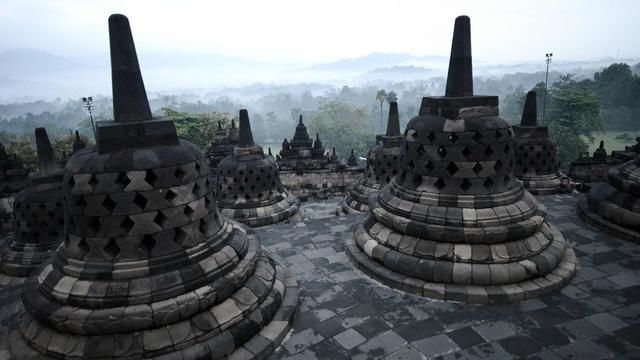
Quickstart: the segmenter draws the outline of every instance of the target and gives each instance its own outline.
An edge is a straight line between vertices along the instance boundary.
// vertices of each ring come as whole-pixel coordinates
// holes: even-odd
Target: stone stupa
[[[224,128],[221,121],[218,121],[217,128],[212,142],[206,152],[206,155],[209,160],[208,163],[214,181],[217,175],[218,164],[226,157],[232,154],[234,147],[238,145],[238,132],[233,118],[229,128]]]
[[[595,184],[588,193],[578,204],[578,212],[584,220],[619,238],[640,242],[640,155],[634,159],[627,161],[619,167],[609,170],[608,175],[608,183]]]
[[[0,143],[0,231],[12,231],[14,223],[13,218],[13,204],[15,195],[25,188],[28,182],[28,178],[30,170],[17,158],[16,154],[8,154],[3,144]]]
[[[284,188],[280,182],[278,167],[273,156],[265,155],[262,147],[254,143],[247,110],[243,109],[240,113],[239,120],[239,145],[233,149],[233,153],[221,161],[219,165],[217,185],[218,189],[218,206],[223,216],[233,219],[254,227],[272,224],[285,220],[294,215],[297,211],[299,203],[298,199]]]
[[[58,164],[45,128],[36,128],[35,133],[39,172],[31,175],[28,187],[23,190],[15,197],[14,206],[14,237],[4,249],[0,255],[0,283],[19,283],[32,273],[58,246],[64,238],[64,221],[62,184],[63,178],[63,171]]]
[[[537,125],[536,91],[529,91],[526,98],[520,126],[513,126],[515,137],[515,161],[514,172],[516,177],[523,182],[526,189],[531,193],[537,195],[544,195],[556,193],[563,191],[561,187],[561,180],[563,176],[559,171],[556,155],[556,144],[549,138],[548,127]]]
[[[113,92],[114,121],[97,122],[97,146],[81,150],[73,155],[66,167],[63,181],[65,201],[65,241],[25,284],[23,296],[24,311],[18,315],[8,337],[9,355],[17,359],[197,359],[263,358],[274,349],[286,334],[297,303],[297,286],[295,280],[262,250],[257,234],[245,226],[220,216],[208,181],[209,172],[204,155],[195,145],[178,138],[172,121],[152,118],[127,17],[113,14],[109,19]]]
[[[362,178],[351,187],[342,204],[342,208],[345,213],[364,212],[369,211],[368,200],[369,196],[378,192],[396,175],[400,167],[400,158],[402,142],[402,135],[400,131],[398,105],[396,101],[390,103],[386,133],[383,135],[377,135],[377,144],[370,149],[368,153],[365,171]]]
[[[470,30],[470,18],[463,16],[456,18],[445,97],[424,97],[418,115],[409,122],[405,131],[400,172],[370,201],[371,211],[365,222],[354,227],[353,236],[347,239],[346,252],[360,270],[391,287],[428,297],[473,303],[496,303],[513,302],[535,297],[562,288],[574,276],[576,265],[575,254],[558,231],[545,221],[545,207],[526,191],[513,174],[514,141],[511,127],[499,117],[497,96],[478,96],[473,94]]]
[[[294,137],[289,141],[285,138],[282,143],[282,148],[277,157],[277,162],[279,167],[284,170],[289,170],[293,169],[298,170],[325,169],[329,167],[330,159],[325,154],[325,150],[318,133],[314,142],[310,137],[303,121],[302,115],[300,115],[298,124],[295,130]]]

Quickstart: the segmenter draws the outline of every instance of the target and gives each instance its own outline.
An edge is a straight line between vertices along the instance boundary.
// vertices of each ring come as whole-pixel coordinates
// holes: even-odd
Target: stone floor
[[[301,287],[300,303],[292,331],[270,359],[415,359],[433,358],[454,359],[505,359],[517,357],[548,359],[577,359],[640,358],[640,245],[614,238],[584,224],[576,215],[575,206],[578,195],[556,195],[539,198],[548,206],[548,218],[564,235],[574,248],[579,260],[579,269],[571,284],[558,293],[516,304],[498,305],[470,305],[432,300],[401,293],[374,282],[354,269],[344,253],[343,240],[352,224],[360,220],[358,215],[336,216],[339,197],[319,202],[303,203],[296,223],[274,225],[259,229],[263,244],[295,274]],[[19,308],[19,288],[0,289],[0,360],[6,357],[6,333],[10,315]]]

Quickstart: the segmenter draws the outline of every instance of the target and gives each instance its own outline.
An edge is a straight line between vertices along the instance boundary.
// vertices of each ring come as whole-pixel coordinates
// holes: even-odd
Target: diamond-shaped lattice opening
[[[166,193],[164,197],[166,201],[172,202],[177,196],[177,192],[176,194],[173,190],[169,189]]]
[[[196,183],[195,182],[193,187],[192,192],[195,196],[199,196],[200,190],[200,186]]]
[[[69,177],[68,186],[72,189],[75,185],[75,181],[73,175]]]
[[[509,153],[510,149],[510,148],[509,144],[506,144],[504,148],[504,153],[507,154]]]
[[[208,222],[204,219],[201,219],[199,223],[199,230],[202,234],[206,235],[208,232],[209,226]]]
[[[141,241],[138,246],[139,249],[147,254],[149,257],[155,245],[155,241],[152,235],[148,234],[144,235],[143,239]]]
[[[118,176],[115,181],[115,182],[123,187],[126,187],[131,181],[127,176],[125,172],[120,172]]]
[[[100,222],[99,217],[95,217],[91,216],[87,218],[87,223],[89,228],[92,229],[96,234],[100,229]]]
[[[411,159],[408,163],[408,167],[411,171],[412,170],[415,168],[415,162],[412,160]]]
[[[490,145],[488,145],[484,152],[485,155],[487,156],[491,156],[494,152]]]
[[[154,222],[160,226],[160,227],[164,228],[165,225],[168,218],[160,211],[159,210],[154,218]],[[155,245],[155,240],[154,243]],[[153,240],[152,238],[151,240]]]
[[[77,245],[78,251],[79,249],[82,254],[82,256],[86,255],[89,251],[89,246],[84,237],[78,243]]]
[[[157,175],[155,174],[153,170],[146,170],[145,179],[146,182],[151,185],[154,186],[156,182],[158,179]]]
[[[436,139],[436,135],[432,132],[430,132],[427,137],[427,139],[431,142],[432,142]]]
[[[438,155],[442,158],[444,158],[445,157],[447,153],[445,148],[442,146],[440,146],[437,150]]]
[[[434,185],[438,190],[442,190],[446,185],[446,184],[442,178],[438,178],[438,179],[434,184]]]
[[[497,172],[501,170],[503,167],[502,161],[498,160],[497,160],[494,166],[494,170]]]
[[[495,138],[499,140],[503,135],[501,131],[500,130],[496,130],[495,133]]]
[[[414,175],[412,182],[413,186],[416,188],[418,188],[422,183],[422,176],[418,175]]]
[[[462,183],[461,182],[460,188],[466,192],[467,191],[471,188],[472,184],[469,180],[465,178]]]
[[[120,225],[121,228],[128,234],[131,230],[135,224],[136,223],[127,216],[122,222]]]
[[[174,176],[180,180],[182,180],[186,174],[185,173],[180,167],[177,167],[176,171],[174,172]]]
[[[111,239],[108,243],[103,250],[107,258],[110,259],[117,257],[120,252],[120,248],[117,245],[115,240]]]
[[[91,187],[94,190],[98,183],[98,181],[96,177],[93,173],[88,183]]]
[[[450,162],[446,168],[447,172],[451,175],[453,176],[459,169],[455,162]]]
[[[480,134],[481,133],[476,131],[473,137],[472,138],[474,141],[479,142],[483,139],[483,136]]]
[[[83,196],[80,196],[76,202],[76,204],[74,204],[84,210],[86,208],[87,204],[87,203]]]
[[[180,228],[176,228],[175,234],[174,237],[174,241],[178,244],[182,245],[186,239],[187,239],[188,235],[185,231]]]
[[[468,159],[471,154],[472,153],[468,147],[464,147],[463,151],[462,149],[462,154]]]
[[[476,175],[479,175],[483,169],[483,167],[478,161],[473,167],[472,169]]]
[[[201,168],[201,167],[197,161],[195,164],[195,169],[198,174],[200,174]]]
[[[424,167],[427,173],[428,174],[432,172],[434,168],[434,166],[432,162],[428,160]]]
[[[134,204],[140,208],[142,210],[144,210],[148,202],[147,198],[142,195],[139,193],[137,193],[133,200]]]
[[[527,167],[523,167],[525,168],[522,168],[522,172],[525,173],[527,173],[529,171]]]
[[[421,145],[416,149],[416,154],[417,152],[418,156],[420,156],[424,155],[425,151],[424,147],[425,146]]]
[[[190,205],[186,205],[183,211],[183,212],[187,217],[191,218],[191,217],[195,211],[192,209]]]
[[[102,203],[102,205],[105,209],[111,213],[115,208],[117,204],[107,195]]]
[[[452,142],[453,143],[457,142],[459,139],[459,138],[455,133],[451,133],[448,137],[448,140]]]
[[[418,132],[415,130],[413,130],[411,134],[411,137],[415,139],[416,138],[418,137]]]
[[[511,181],[511,177],[509,175],[505,175],[503,183],[506,186],[508,186]]]
[[[487,178],[483,184],[483,185],[487,190],[491,190],[495,184],[491,179],[492,178]]]

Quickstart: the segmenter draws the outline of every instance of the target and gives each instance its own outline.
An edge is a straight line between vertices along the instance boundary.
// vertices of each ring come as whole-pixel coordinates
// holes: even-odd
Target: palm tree
[[[385,90],[383,89],[382,89],[378,91],[376,96],[376,100],[380,101],[380,111],[381,125],[381,129],[383,126],[383,104],[387,99],[387,94]]]

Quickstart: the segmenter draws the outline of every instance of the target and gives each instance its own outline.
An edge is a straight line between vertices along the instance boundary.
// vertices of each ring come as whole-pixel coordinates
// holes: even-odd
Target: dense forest
[[[179,134],[203,148],[207,147],[219,120],[227,123],[238,114],[239,109],[248,108],[256,141],[278,152],[283,139],[292,137],[299,114],[303,116],[311,134],[318,132],[328,148],[335,147],[341,158],[347,158],[352,147],[358,155],[364,156],[375,139],[374,135],[384,131],[388,101],[398,99],[402,127],[416,114],[423,96],[444,94],[445,78],[433,78],[422,81],[408,81],[370,85],[334,87],[320,84],[302,84],[283,86],[258,84],[237,88],[222,89],[214,93],[199,95],[188,92],[177,94],[152,93],[150,103],[154,115],[169,117],[175,121]],[[551,72],[545,106],[544,73],[517,73],[495,77],[475,78],[474,83],[475,93],[500,95],[502,117],[514,124],[519,122],[526,92],[534,88],[538,93],[539,121],[550,127],[550,132],[559,145],[559,157],[564,167],[605,130],[623,130],[634,134],[640,130],[640,63],[633,66],[615,63],[588,76]],[[11,152],[15,152],[27,163],[34,164],[33,129],[43,125],[54,140],[54,146],[60,157],[68,153],[72,139],[71,131],[79,130],[90,143],[94,138],[88,114],[81,100],[38,101],[0,105],[0,140]],[[93,117],[97,121],[111,118],[111,98],[97,95],[93,100]]]

